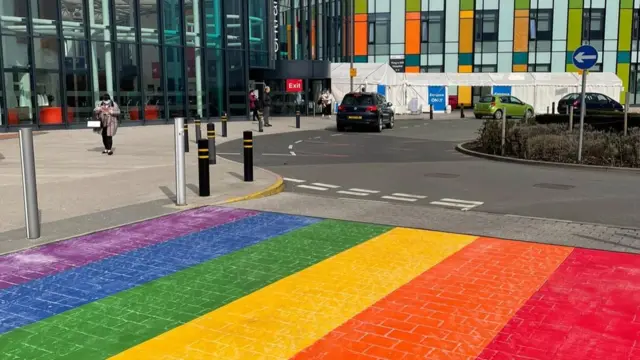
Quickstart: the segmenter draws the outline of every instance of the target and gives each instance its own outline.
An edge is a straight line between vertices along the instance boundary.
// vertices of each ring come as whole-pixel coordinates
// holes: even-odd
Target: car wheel
[[[384,128],[384,124],[382,118],[383,117],[379,117],[378,119],[378,123],[375,129],[375,131],[379,133],[382,132],[383,128]]]
[[[337,124],[337,131],[339,132],[343,132],[345,129],[344,125],[340,124]]]
[[[391,115],[389,122],[389,123],[386,124],[386,128],[388,129],[392,129],[394,126],[394,115]]]
[[[503,115],[503,114],[502,110],[497,110],[494,114],[494,119],[498,120],[502,119]]]
[[[526,120],[529,120],[533,118],[534,116],[533,111],[529,109],[529,111],[528,109],[525,113],[524,119]]]
[[[477,119],[481,119],[482,117],[482,115],[475,115],[476,120]]]

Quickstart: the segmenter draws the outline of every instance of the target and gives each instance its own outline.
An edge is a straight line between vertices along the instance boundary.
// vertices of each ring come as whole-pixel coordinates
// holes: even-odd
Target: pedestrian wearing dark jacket
[[[262,106],[263,108],[263,112],[264,126],[269,127],[273,126],[269,123],[270,118],[270,108],[272,104],[272,100],[270,96],[270,88],[265,86],[265,90],[263,98],[263,102]]]

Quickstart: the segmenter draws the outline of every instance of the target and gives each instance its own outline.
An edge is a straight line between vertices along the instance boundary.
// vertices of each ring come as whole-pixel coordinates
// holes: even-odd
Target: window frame
[[[589,9],[584,9],[583,16],[582,41],[603,41],[605,37],[605,25],[606,13],[605,9],[598,9],[593,8]],[[601,15],[600,21],[601,27],[597,30],[592,30],[591,27],[593,15],[595,13]]]
[[[499,10],[482,10],[480,11],[476,11],[474,19],[474,41],[479,42],[498,42],[499,26]],[[484,25],[485,19],[488,15],[492,15],[494,19],[493,20],[495,23],[495,32],[488,33],[484,32]]]
[[[421,43],[425,44],[432,43],[445,43],[445,17],[446,15],[444,11],[423,11],[421,14],[420,32]],[[429,27],[434,23],[438,23],[440,28],[440,40],[436,41],[431,41],[429,38],[431,31],[429,31]]]
[[[553,40],[553,22],[554,18],[552,9],[532,9],[530,13],[529,22],[529,41],[549,41]],[[539,17],[540,13],[548,15],[549,29],[546,31],[539,31]],[[533,25],[534,29],[531,29]]]

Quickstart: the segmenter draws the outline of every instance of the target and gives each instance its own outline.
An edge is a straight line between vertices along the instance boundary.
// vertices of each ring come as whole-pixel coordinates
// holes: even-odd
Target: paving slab
[[[42,238],[32,241],[25,240],[24,220],[19,147],[18,138],[8,138],[0,141],[0,254],[19,249],[181,210],[173,205],[175,198],[175,178],[173,124],[165,125],[121,127],[114,139],[114,156],[102,155],[101,137],[88,129],[52,131],[40,134],[34,138],[39,205],[42,223]],[[243,164],[218,157],[217,164],[211,166],[211,197],[204,198],[198,197],[197,148],[195,142],[195,125],[190,124],[190,152],[186,155],[187,199],[189,207],[220,203],[249,196],[269,189],[282,180],[278,175],[256,167],[253,182],[243,182]],[[257,123],[236,121],[228,122],[228,137],[217,136],[217,144],[241,138],[243,130],[252,130],[256,138],[268,134],[325,128],[332,123],[326,120],[303,118],[303,128],[295,129],[295,118],[277,118],[272,121],[273,125],[261,133],[257,133]],[[219,135],[221,126],[217,123]],[[207,131],[203,125],[203,135]]]
[[[640,255],[413,228],[214,206],[209,206],[0,256],[0,359],[266,359],[501,359],[536,360],[561,359],[584,360],[634,359],[640,356],[638,312],[640,305]]]

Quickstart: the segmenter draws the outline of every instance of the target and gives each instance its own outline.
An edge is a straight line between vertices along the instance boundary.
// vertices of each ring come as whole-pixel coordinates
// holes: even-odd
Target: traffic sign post
[[[592,45],[583,45],[574,51],[572,58],[572,62],[578,69],[582,70],[582,85],[580,101],[580,121],[579,138],[578,159],[578,163],[580,163],[582,159],[583,136],[584,122],[584,118],[586,110],[585,94],[586,90],[588,70],[594,66],[598,59],[598,52]]]

